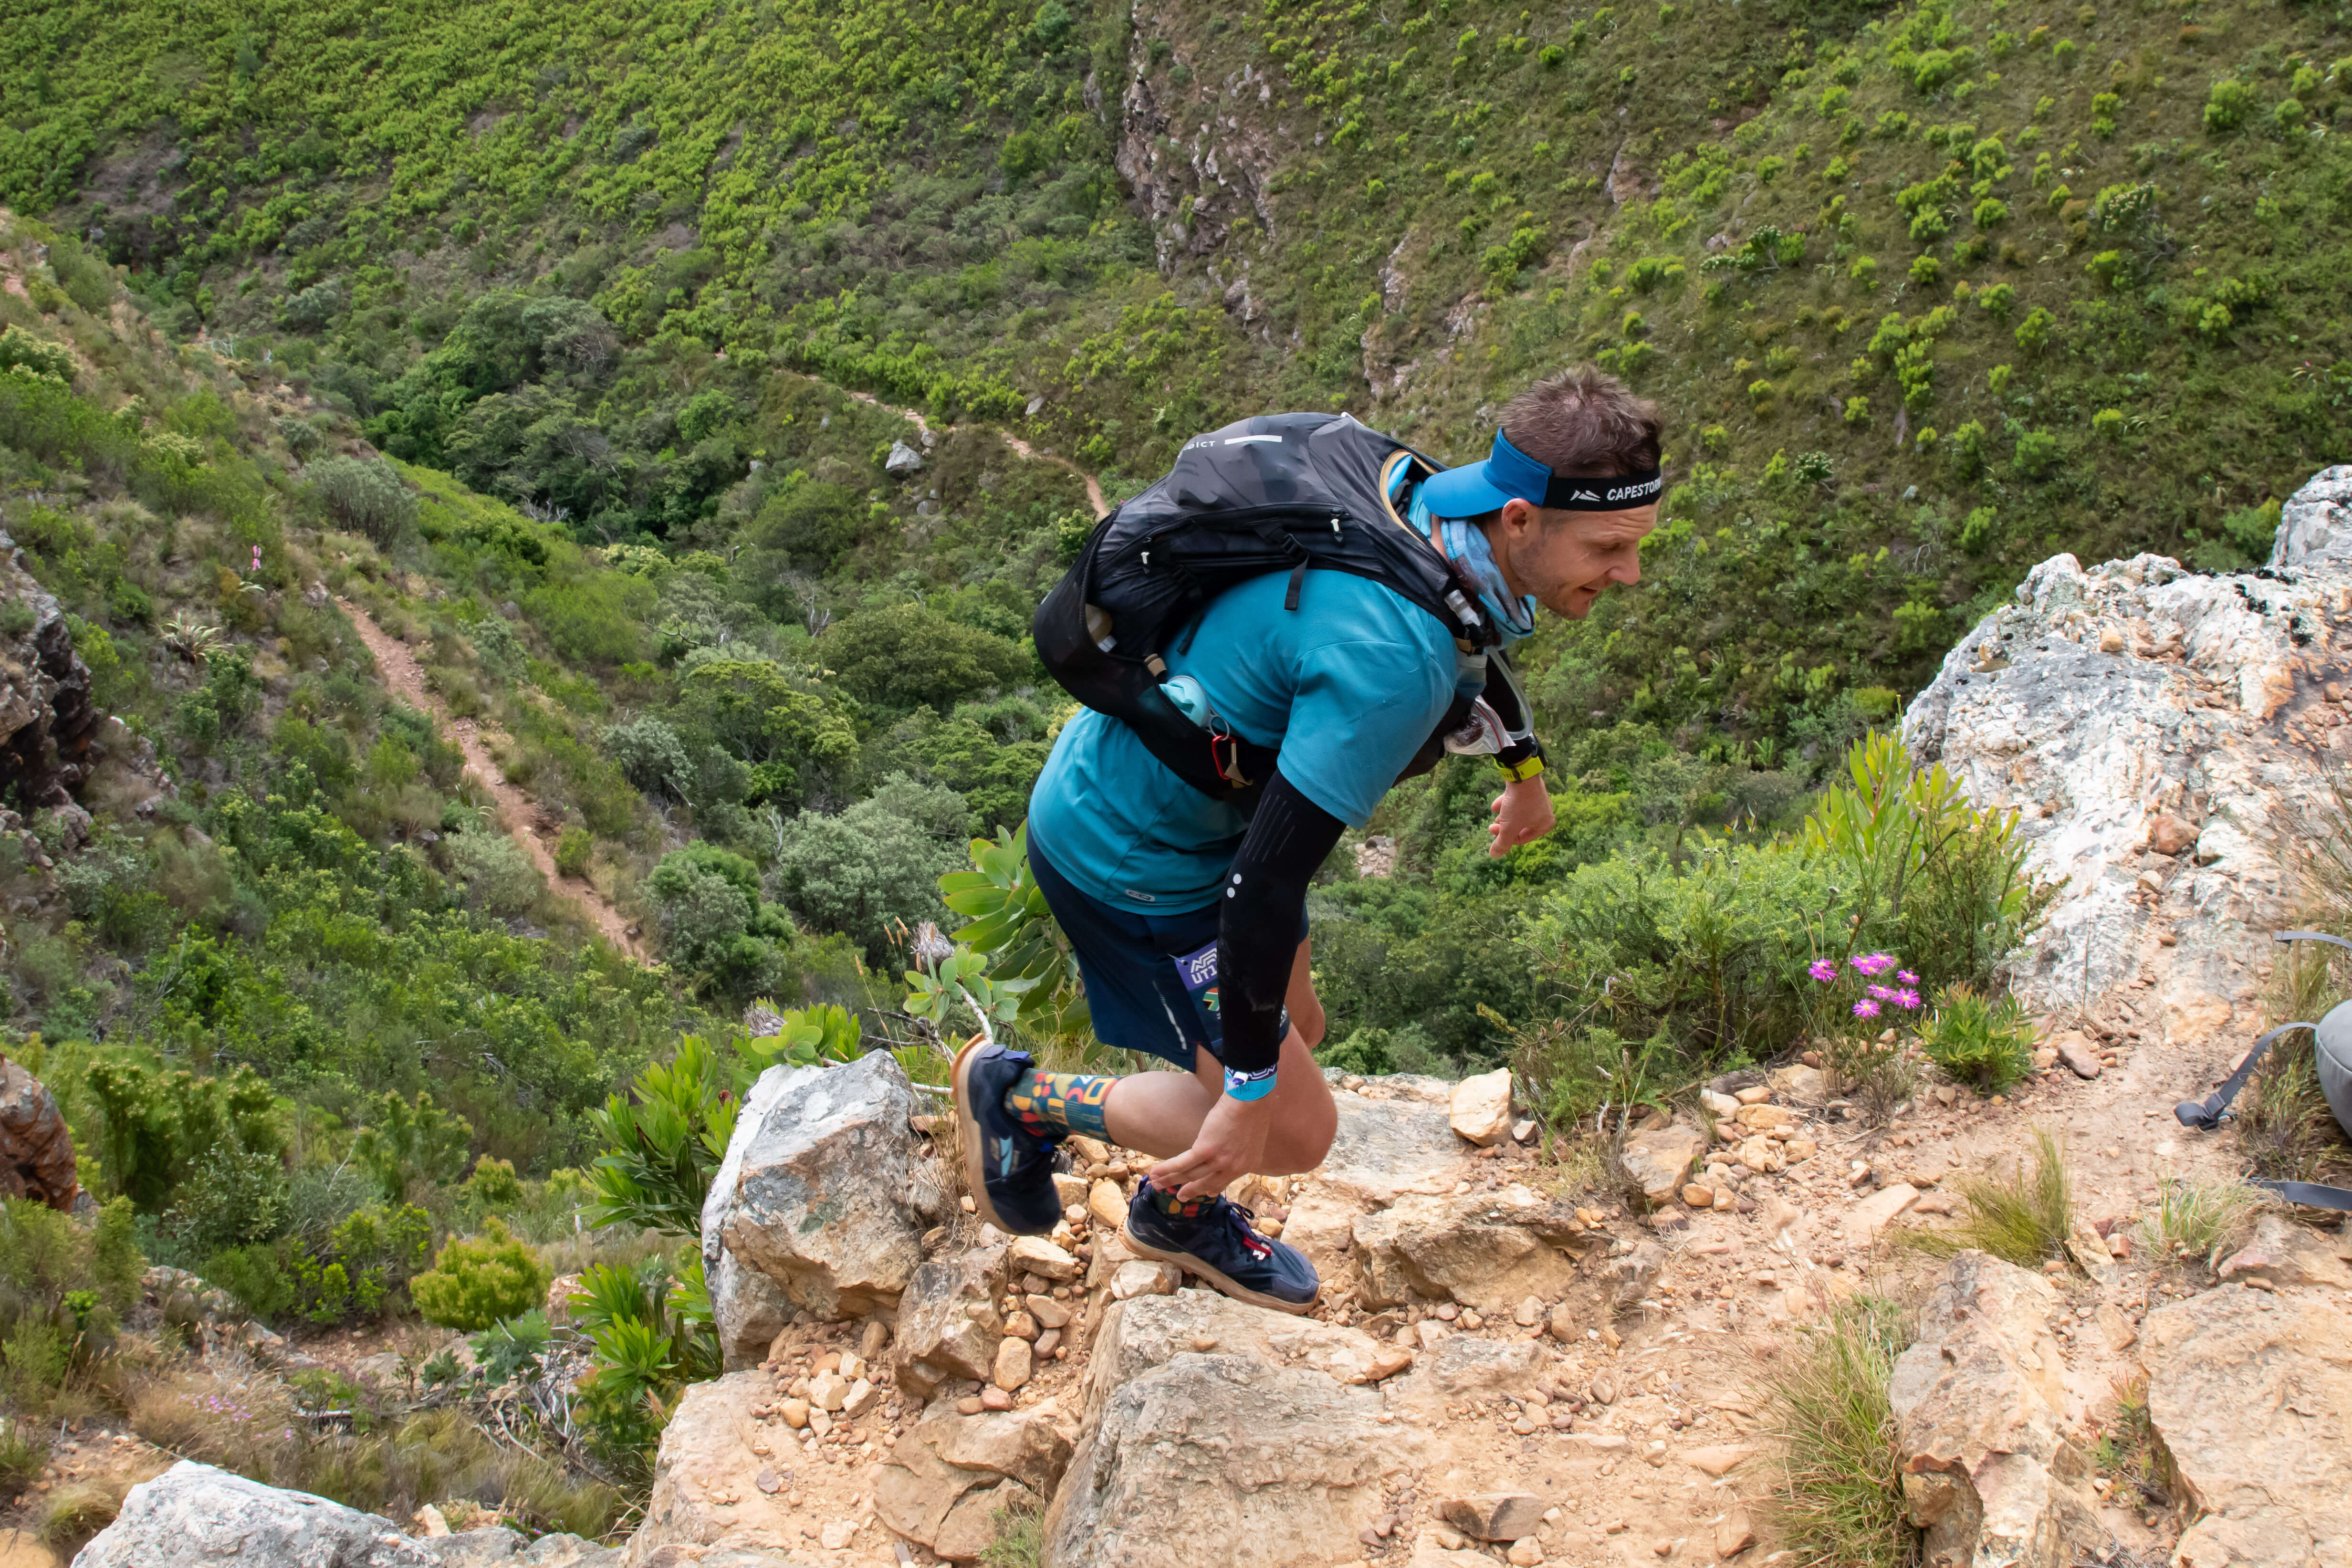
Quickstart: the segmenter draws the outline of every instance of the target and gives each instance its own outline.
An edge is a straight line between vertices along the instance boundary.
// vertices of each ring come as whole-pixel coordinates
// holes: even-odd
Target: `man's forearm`
[[[1297,950],[1307,885],[1347,826],[1297,789],[1278,770],[1267,784],[1223,889],[1218,951],[1221,1025],[1229,1091],[1246,1099],[1270,1089],[1285,1029],[1283,1005]]]

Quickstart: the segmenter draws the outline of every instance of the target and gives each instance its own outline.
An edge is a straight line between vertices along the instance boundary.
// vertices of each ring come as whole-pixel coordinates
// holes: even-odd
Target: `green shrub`
[[[2015,329],[2014,340],[2020,348],[2029,353],[2039,353],[2049,342],[2056,322],[2055,317],[2044,308],[2035,307]]]
[[[431,1321],[467,1331],[481,1331],[502,1320],[519,1316],[541,1305],[553,1273],[526,1244],[513,1237],[501,1219],[490,1218],[479,1238],[454,1239],[443,1248],[432,1269],[409,1281],[410,1293],[421,1314]]]
[[[2031,479],[2043,479],[2055,473],[2061,465],[2063,455],[2057,437],[2052,432],[2028,429],[2020,433],[2012,457],[2012,466],[2017,475]]]
[[[471,1200],[484,1212],[511,1207],[522,1201],[523,1191],[511,1163],[485,1153],[478,1158],[467,1184]]]
[[[392,542],[415,521],[417,499],[386,463],[338,456],[320,459],[308,465],[305,473],[312,489],[331,517],[340,524],[381,543]]]
[[[1918,1040],[1923,1052],[1954,1079],[1989,1094],[2004,1090],[2031,1071],[2033,1030],[2016,997],[2005,995],[1994,1001],[1967,984],[1953,984],[1937,994],[1934,1013],[1918,1027]]]
[[[2094,434],[2104,439],[2119,442],[2126,432],[2126,421],[2125,416],[2117,409],[2108,408],[2095,412],[2091,422]]]
[[[464,1158],[474,1130],[467,1119],[437,1105],[429,1092],[419,1092],[413,1102],[395,1093],[383,1095],[374,1107],[368,1124],[360,1130],[352,1145],[352,1160],[371,1176],[387,1203],[400,1203],[415,1184],[437,1185],[454,1182],[464,1168]]]
[[[2209,134],[2222,134],[2237,131],[2243,126],[2257,106],[2256,95],[2251,85],[2233,77],[2213,82],[2203,110],[2203,124]]]
[[[443,847],[453,870],[478,906],[492,915],[509,919],[529,912],[545,891],[544,880],[527,853],[513,837],[492,826],[446,837]]]
[[[76,374],[76,364],[72,353],[65,346],[11,324],[0,329],[0,372],[14,370],[31,376],[69,384]]]
[[[560,875],[575,879],[585,878],[590,865],[595,840],[587,829],[574,825],[566,827],[559,834],[553,855],[554,863]]]

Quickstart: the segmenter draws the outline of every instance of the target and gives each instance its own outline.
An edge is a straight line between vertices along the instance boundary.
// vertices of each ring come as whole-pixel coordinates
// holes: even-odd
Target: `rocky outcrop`
[[[1131,208],[1151,226],[1160,269],[1171,273],[1181,258],[1210,255],[1223,246],[1237,223],[1254,222],[1267,240],[1276,237],[1276,221],[1269,179],[1274,154],[1262,123],[1255,115],[1235,115],[1234,106],[1245,100],[1253,108],[1275,91],[1260,63],[1246,59],[1221,82],[1202,79],[1198,98],[1176,86],[1172,76],[1155,78],[1150,65],[1151,21],[1139,15],[1130,36],[1130,74],[1122,97],[1115,164],[1129,189]],[[1247,325],[1255,315],[1244,277],[1234,280],[1226,302]]]
[[[1897,1361],[1887,1392],[1897,1420],[1904,1493],[1912,1521],[1926,1531],[1925,1559],[1931,1563],[2010,1565],[2013,1568],[2073,1568],[2078,1549],[2104,1541],[2094,1498],[2083,1486],[2091,1472],[2087,1456],[2065,1436],[2062,1356],[2051,1326],[2058,1292],[2046,1279],[1979,1251],[1956,1257],[1921,1310],[1917,1340]]]
[[[1099,1341],[1086,1429],[1045,1519],[1049,1568],[1193,1568],[1202,1540],[1223,1542],[1220,1561],[1242,1568],[1347,1561],[1360,1553],[1363,1533],[1386,1510],[1385,1483],[1422,1463],[1428,1447],[1425,1435],[1383,1423],[1381,1394],[1281,1357],[1285,1337],[1305,1360],[1377,1353],[1370,1336],[1289,1319],[1215,1298],[1188,1302],[1185,1294],[1143,1298],[1113,1307]]]
[[[10,555],[0,563],[0,603],[22,604],[33,611],[26,630],[0,637],[0,798],[21,803],[25,810],[69,806],[98,762],[96,747],[103,717],[91,700],[91,673],[75,651],[68,626],[56,599],[41,587]],[[14,542],[0,532],[0,552],[14,552]]]
[[[1415,1295],[1454,1301],[1484,1310],[1505,1311],[1531,1296],[1552,1300],[1566,1295],[1578,1281],[1578,1259],[1569,1250],[1585,1240],[1585,1227],[1570,1207],[1541,1198],[1524,1185],[1515,1184],[1466,1201],[1449,1195],[1412,1194],[1355,1221],[1352,1238],[1362,1274],[1360,1299],[1370,1307],[1395,1305]]]
[[[751,1370],[687,1387],[662,1436],[646,1515],[628,1544],[628,1568],[665,1568],[701,1560],[696,1549],[722,1548],[751,1553],[781,1553],[805,1543],[793,1510],[796,1499],[788,1448],[790,1431],[772,1419],[776,1404],[769,1375]],[[761,1557],[755,1561],[799,1563],[798,1557]]]
[[[856,1317],[895,1307],[921,1260],[921,1237],[949,1213],[948,1188],[927,1143],[915,1137],[908,1121],[919,1109],[903,1071],[887,1052],[875,1052],[845,1066],[768,1068],[749,1093],[702,1214],[703,1250],[727,1365],[738,1368],[756,1363],[793,1308],[824,1318]]]
[[[2272,567],[2254,573],[2201,574],[2155,554],[2084,569],[2071,554],[2041,563],[2009,604],[1978,624],[1908,709],[1902,733],[1918,762],[1942,762],[1979,806],[2015,806],[2032,874],[2065,885],[2015,965],[2015,986],[2031,1003],[2055,1007],[2103,997],[2116,1020],[2193,1043],[2250,1023],[2269,936],[2292,912],[2270,836],[2294,832],[2325,797],[2324,763],[2352,756],[2352,697],[2339,679],[2352,639],[2352,467],[2322,472],[2286,503]]]
[[[1047,1416],[1032,1410],[983,1411],[968,1415],[943,1402],[934,1405],[892,1452],[875,1486],[877,1514],[891,1530],[956,1563],[976,1561],[996,1536],[995,1510],[1009,1506],[1034,1510],[1050,1497],[1071,1457],[1072,1442]]]
[[[131,1488],[114,1521],[74,1558],[74,1568],[437,1568],[440,1557],[400,1534],[390,1521],[310,1494],[278,1489],[207,1465],[183,1460],[162,1476]]]
[[[50,1090],[18,1063],[0,1058],[0,1194],[40,1203],[62,1211],[71,1209],[79,1192],[71,1134]]]
[[[2352,1529],[2352,1317],[2321,1299],[2227,1286],[2149,1312],[2141,1327],[2150,1417],[2179,1483],[2176,1495],[2186,1526],[2172,1561],[2184,1568],[2224,1568],[2240,1563],[2315,1568],[2343,1562]]]

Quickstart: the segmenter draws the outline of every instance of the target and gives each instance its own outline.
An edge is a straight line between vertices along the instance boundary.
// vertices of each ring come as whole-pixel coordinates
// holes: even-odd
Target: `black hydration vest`
[[[1347,415],[1294,413],[1251,417],[1187,441],[1171,472],[1100,521],[1070,570],[1039,606],[1032,623],[1035,647],[1048,672],[1079,701],[1129,726],[1157,759],[1193,787],[1249,815],[1276,761],[1276,750],[1195,724],[1160,688],[1171,677],[1162,655],[1216,596],[1242,583],[1279,571],[1290,574],[1285,607],[1296,611],[1308,569],[1344,571],[1381,584],[1439,619],[1461,650],[1502,668],[1498,637],[1477,605],[1476,592],[1433,542],[1413,531],[1388,499],[1402,479],[1416,483],[1443,467]],[[1465,723],[1476,693],[1460,693],[1402,777],[1427,772],[1443,753],[1445,737]],[[1509,729],[1525,729],[1524,706],[1507,673],[1494,696]]]

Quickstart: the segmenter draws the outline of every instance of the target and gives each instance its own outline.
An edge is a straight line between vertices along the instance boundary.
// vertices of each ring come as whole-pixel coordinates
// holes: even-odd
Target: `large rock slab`
[[[895,1306],[921,1260],[920,1237],[947,1215],[948,1188],[908,1122],[919,1109],[903,1071],[887,1052],[874,1052],[841,1067],[767,1069],[750,1091],[703,1211],[702,1244],[723,1346],[730,1367],[756,1363],[774,1331],[772,1322],[785,1302],[824,1318],[852,1317]]]
[[[1441,1085],[1442,1097],[1427,1100],[1405,1088],[1389,1086],[1396,1080],[1379,1080],[1387,1098],[1373,1099],[1343,1090],[1333,1095],[1338,1115],[1333,1143],[1312,1179],[1314,1184],[1368,1205],[1385,1205],[1407,1193],[1448,1193],[1466,1172],[1468,1150],[1451,1126],[1449,1085]]]
[[[1897,1361],[1887,1392],[1897,1420],[1904,1489],[1912,1521],[1926,1530],[1925,1560],[2010,1568],[2073,1568],[2077,1550],[2105,1541],[2094,1498],[2083,1488],[2090,1474],[2089,1458],[2063,1434],[2063,1362],[2050,1324],[2059,1296],[2046,1279],[1972,1250],[1955,1257],[1921,1310],[1917,1340]]]
[[[2173,1560],[2185,1568],[2277,1565],[2281,1568],[2341,1568],[2352,1560],[2352,1316],[2319,1298],[2225,1287],[2156,1310],[2140,1324],[2151,1419],[2181,1484],[2177,1491],[2188,1524]]]
[[[894,1448],[875,1484],[875,1507],[885,1525],[953,1562],[975,1562],[995,1538],[994,1510],[1017,1502],[1033,1505],[1051,1495],[1071,1457],[1072,1442],[1045,1416],[1025,1409],[963,1415],[944,1403],[934,1405]]]
[[[1391,1347],[1358,1330],[1251,1306],[1207,1290],[1181,1290],[1173,1294],[1146,1296],[1113,1304],[1103,1320],[1090,1362],[1085,1416],[1096,1420],[1117,1389],[1181,1353],[1202,1352],[1253,1357],[1271,1363],[1304,1367],[1346,1383],[1384,1376],[1402,1359]]]
[[[213,1467],[184,1459],[163,1475],[131,1489],[116,1519],[77,1553],[73,1568],[436,1568],[437,1558],[399,1533],[390,1521],[309,1494],[275,1489]]]
[[[1485,1395],[1527,1394],[1551,1363],[1550,1354],[1539,1342],[1529,1341],[1497,1341],[1456,1334],[1442,1340],[1417,1361],[1412,1372],[1386,1385],[1391,1403],[1434,1416],[1465,1398]]]
[[[71,1209],[79,1192],[72,1136],[50,1090],[21,1065],[0,1058],[0,1194],[35,1202],[63,1211]]]
[[[755,1371],[735,1373],[687,1387],[661,1437],[646,1515],[629,1542],[626,1561],[631,1568],[665,1568],[704,1560],[699,1554],[713,1548],[763,1554],[755,1560],[768,1563],[803,1563],[790,1552],[807,1546],[792,1511],[789,1489],[771,1492],[758,1483],[763,1469],[785,1477],[799,1458],[784,1447],[788,1430],[752,1413],[769,1407],[776,1396],[772,1376]]]
[[[1301,1367],[1278,1366],[1251,1356],[1185,1352],[1112,1389],[1081,1441],[1046,1515],[1046,1568],[1200,1568],[1204,1542],[1213,1542],[1220,1568],[1287,1568],[1290,1564],[1345,1563],[1361,1554],[1360,1533],[1387,1510],[1383,1484],[1423,1463],[1429,1440],[1421,1433],[1379,1423],[1381,1395]]]
[[[2251,971],[2270,953],[2269,932],[2292,918],[2291,893],[2271,847],[2326,796],[2324,760],[2352,758],[2352,725],[2329,692],[2352,652],[2352,633],[2336,623],[2352,595],[2352,530],[2344,523],[2352,468],[2322,472],[2285,505],[2272,569],[2262,574],[2190,574],[2172,559],[2148,554],[2085,569],[2069,554],[2036,565],[2014,597],[1965,637],[1906,713],[1902,736],[1919,763],[1942,762],[1978,806],[2016,806],[2029,875],[2066,883],[2013,966],[2013,984],[2031,1004],[2071,1007],[2084,996],[2127,998],[2134,1022],[2171,1040],[2242,1049],[2236,1026],[2251,1024],[2257,998]]]
[[[2277,1286],[2311,1286],[2330,1289],[2352,1289],[2352,1238],[2340,1230],[2322,1235],[2280,1214],[2267,1211],[2257,1217],[2253,1233],[2245,1245],[2221,1263],[2216,1274],[2224,1284],[2255,1278]]]
[[[1522,1184],[1465,1196],[1407,1194],[1388,1208],[1359,1217],[1353,1226],[1354,1249],[1363,1272],[1360,1300],[1375,1308],[1402,1302],[1411,1295],[1452,1299],[1482,1310],[1508,1310],[1531,1295],[1549,1300],[1566,1294],[1577,1279],[1577,1263],[1559,1244],[1580,1240],[1584,1229],[1570,1209],[1545,1200]]]

